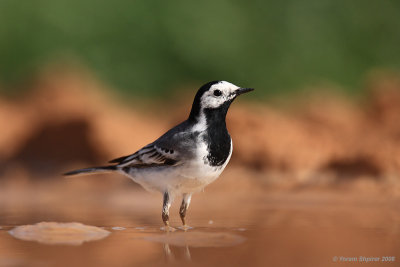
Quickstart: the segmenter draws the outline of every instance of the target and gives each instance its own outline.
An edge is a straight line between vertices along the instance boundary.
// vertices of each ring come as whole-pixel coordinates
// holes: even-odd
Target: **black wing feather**
[[[118,164],[123,162],[124,160],[130,156],[131,155],[126,155],[128,156],[123,156],[118,158],[112,159],[114,160],[109,161],[109,163],[118,163]]]

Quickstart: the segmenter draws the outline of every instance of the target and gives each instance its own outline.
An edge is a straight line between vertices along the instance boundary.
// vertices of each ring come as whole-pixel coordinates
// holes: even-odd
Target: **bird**
[[[186,223],[186,213],[192,198],[192,194],[202,191],[204,187],[216,180],[226,167],[231,157],[233,149],[233,144],[226,125],[226,115],[231,104],[239,95],[255,90],[251,88],[243,88],[226,81],[210,81],[200,87],[195,96],[190,113],[187,119],[169,130],[156,140],[132,154],[111,160],[109,165],[75,170],[66,173],[63,175],[91,174],[105,172],[116,172],[127,176],[147,190],[159,192],[163,195],[162,218],[164,225],[162,229],[167,231],[176,230],[169,224],[169,210],[175,197],[181,196],[182,200],[179,213],[183,225],[181,229],[191,229]]]

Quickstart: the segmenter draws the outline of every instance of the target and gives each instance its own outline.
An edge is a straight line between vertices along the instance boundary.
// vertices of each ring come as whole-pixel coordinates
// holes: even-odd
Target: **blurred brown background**
[[[271,186],[295,187],[300,186],[329,186],[365,184],[373,188],[384,188],[394,195],[398,194],[400,159],[400,126],[399,122],[400,80],[395,74],[380,73],[371,76],[365,83],[365,95],[356,99],[350,99],[343,94],[321,88],[289,98],[273,98],[269,102],[241,99],[234,104],[228,115],[228,126],[235,144],[235,151],[230,165],[256,174]],[[60,173],[73,168],[103,164],[112,158],[132,153],[151,142],[167,130],[186,118],[192,101],[192,95],[174,93],[173,104],[159,100],[154,101],[134,99],[122,100],[118,95],[111,93],[88,72],[64,69],[44,72],[33,81],[28,90],[17,98],[2,96],[0,110],[3,128],[0,141],[1,175],[3,182],[17,180],[20,176],[30,181],[40,180],[50,182],[64,179]]]
[[[148,193],[125,177],[109,174],[70,178],[63,177],[62,173],[74,169],[105,164],[108,160],[135,152],[187,117],[196,90],[204,83],[218,79],[229,81],[240,86],[257,88],[253,93],[236,100],[228,113],[227,124],[235,146],[232,158],[224,174],[203,193],[195,195],[188,216],[189,223],[199,233],[235,234],[245,238],[245,243],[219,249],[217,240],[210,240],[191,250],[193,265],[272,266],[325,266],[341,264],[331,261],[334,256],[400,256],[400,212],[400,60],[398,50],[400,44],[399,5],[397,1],[324,1],[246,2],[208,1],[198,4],[179,1],[167,2],[50,1],[44,0],[26,3],[4,0],[0,5],[0,265],[40,265],[121,266],[166,264],[164,245],[142,239],[159,234],[161,196]],[[18,225],[38,223],[44,221],[67,222],[75,221],[102,227],[114,232],[104,240],[84,244],[77,248],[45,245],[13,239],[7,231]],[[172,226],[179,226],[176,202],[171,211]],[[179,245],[171,248],[177,254],[185,252]],[[127,228],[119,232],[111,229],[116,226]],[[177,261],[172,264],[185,265],[186,261]]]

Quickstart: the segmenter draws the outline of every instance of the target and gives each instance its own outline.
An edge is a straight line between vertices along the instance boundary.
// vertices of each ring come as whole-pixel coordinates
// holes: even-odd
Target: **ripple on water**
[[[110,232],[99,227],[86,225],[79,223],[68,223],[46,222],[41,222],[33,225],[25,225],[16,227],[8,232],[15,238],[27,241],[36,241],[40,243],[53,245],[57,244],[74,245],[80,245],[84,242],[99,240],[108,236]]]
[[[242,243],[246,240],[244,237],[234,234],[227,233],[221,232],[216,233],[204,232],[169,232],[171,233],[156,235],[151,235],[143,237],[144,240],[178,246],[203,247],[225,247],[238,245]]]

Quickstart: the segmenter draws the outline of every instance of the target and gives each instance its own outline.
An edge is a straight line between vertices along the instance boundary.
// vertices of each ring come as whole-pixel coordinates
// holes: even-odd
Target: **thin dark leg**
[[[171,205],[171,201],[170,196],[168,192],[165,192],[163,196],[163,202],[162,215],[162,219],[166,227],[169,227],[169,210]]]
[[[173,200],[173,196],[172,196],[167,192],[165,192],[163,196],[163,202],[162,215],[162,219],[164,223],[165,227],[162,228],[162,230],[171,231],[175,231],[175,229],[169,226],[169,210],[171,206]]]
[[[187,210],[189,206],[191,199],[191,194],[184,194],[183,197],[179,212],[180,216],[181,219],[184,227],[186,227],[186,221],[185,219]]]

